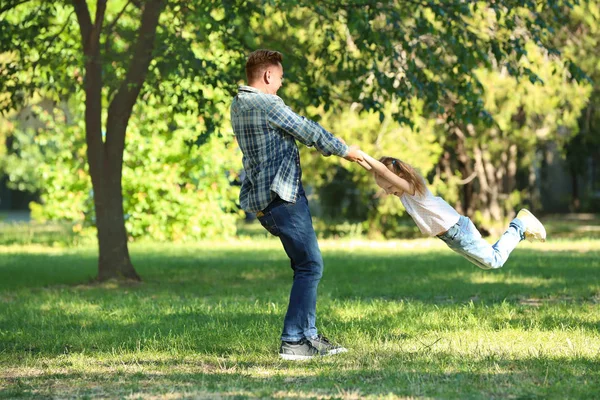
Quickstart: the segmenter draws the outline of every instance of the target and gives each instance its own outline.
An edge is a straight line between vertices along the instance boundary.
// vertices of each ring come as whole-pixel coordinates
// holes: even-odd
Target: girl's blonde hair
[[[381,157],[379,161],[385,165],[393,172],[400,177],[404,179],[414,188],[415,194],[424,195],[426,192],[426,187],[424,181],[422,177],[413,167],[406,163],[396,158],[392,157],[385,156]]]

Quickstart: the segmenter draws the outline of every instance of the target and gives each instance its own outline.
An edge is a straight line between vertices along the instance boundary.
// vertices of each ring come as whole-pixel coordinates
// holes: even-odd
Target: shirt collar
[[[238,88],[239,92],[248,92],[261,94],[262,92],[257,89],[253,87],[244,85],[240,85]]]

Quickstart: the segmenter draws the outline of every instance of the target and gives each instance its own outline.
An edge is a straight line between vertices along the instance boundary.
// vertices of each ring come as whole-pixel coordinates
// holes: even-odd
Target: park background
[[[600,4],[596,1],[508,1],[501,3],[450,1],[358,1],[313,3],[301,1],[41,1],[5,0],[0,7],[0,338],[0,397],[380,398],[417,397],[463,398],[522,397],[590,398],[600,391],[600,283],[600,148],[598,94]],[[229,119],[229,104],[244,76],[245,56],[257,48],[272,48],[284,53],[285,82],[279,94],[290,107],[374,156],[394,155],[419,168],[434,191],[470,218],[493,242],[521,207],[528,207],[547,225],[547,243],[523,243],[500,271],[481,271],[448,250],[438,241],[422,237],[395,197],[382,195],[361,167],[335,157],[326,157],[300,144],[303,176],[326,264],[319,299],[319,328],[352,351],[347,355],[297,365],[278,360],[276,352],[292,274],[280,244],[237,206],[242,167]]]

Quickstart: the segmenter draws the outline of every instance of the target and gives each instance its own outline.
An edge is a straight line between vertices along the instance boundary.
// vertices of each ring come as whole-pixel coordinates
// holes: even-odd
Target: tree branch
[[[128,0],[124,7],[123,8],[116,17],[107,28],[106,27],[105,34],[106,38],[104,46],[104,55],[108,55],[111,48],[110,43],[111,43],[109,39],[110,39],[112,32],[121,16],[122,16],[127,8],[132,2],[132,0]]]
[[[128,0],[124,7],[123,8],[116,17],[107,28],[106,30],[106,34],[109,35],[112,31],[120,18],[124,13],[127,7],[131,4],[132,0]]]
[[[9,11],[14,8],[20,5],[28,2],[32,0],[23,0],[15,3],[11,4],[10,3],[0,8],[0,15],[7,11]]]
[[[469,183],[476,177],[477,177],[477,172],[475,171],[473,171],[470,176],[457,182],[460,185],[465,185]]]
[[[120,86],[118,91],[110,105],[109,110],[109,115],[117,103],[123,111],[127,110],[130,113],[147,75],[148,67],[151,61],[159,18],[164,2],[163,0],[150,0],[145,5],[142,16],[142,20],[137,41],[133,49],[133,55],[130,62],[126,76]]]
[[[96,14],[94,23],[90,38],[91,42],[90,50],[95,54],[99,52],[99,48],[100,36],[102,32],[102,26],[104,21],[104,17],[106,9],[107,0],[98,0],[96,8]]]
[[[92,24],[91,18],[87,4],[85,0],[73,0],[73,4],[78,20],[80,27],[84,52],[87,55],[97,55],[99,47],[98,46],[103,23],[107,0],[98,0],[96,7],[95,22]]]
[[[65,23],[58,33],[52,36],[49,43],[46,46],[48,49],[66,28],[69,25],[71,17],[75,11],[72,11],[68,16]]]
[[[85,0],[73,0],[73,4],[76,15],[79,23],[81,34],[82,43],[85,53],[87,54],[89,46],[88,41],[92,28],[92,23],[87,4]]]

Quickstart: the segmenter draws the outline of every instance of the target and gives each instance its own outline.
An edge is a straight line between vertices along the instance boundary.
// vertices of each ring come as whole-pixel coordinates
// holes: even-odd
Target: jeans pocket
[[[462,229],[460,225],[456,224],[450,228],[447,233],[448,238],[450,242],[453,242],[460,234]]]
[[[459,228],[453,230],[450,236],[450,238],[452,241],[456,240],[456,239],[459,235],[461,233],[461,229],[457,229]]]
[[[267,212],[266,214],[260,217],[258,217],[258,219],[262,226],[270,233],[275,236],[279,236],[280,232],[279,228],[278,228],[272,215],[271,212]]]

